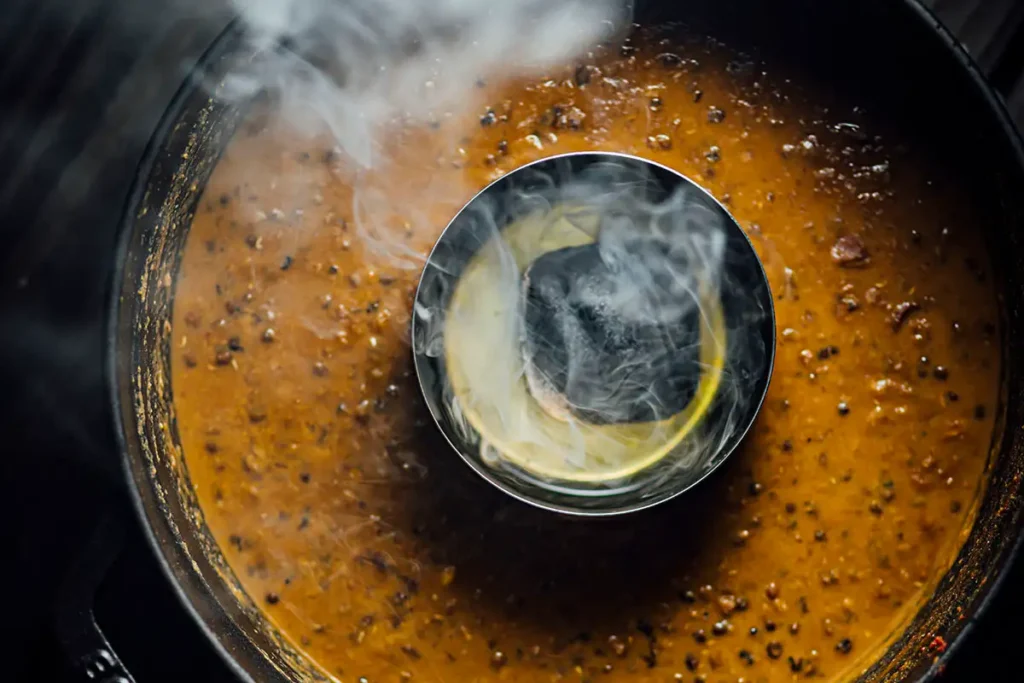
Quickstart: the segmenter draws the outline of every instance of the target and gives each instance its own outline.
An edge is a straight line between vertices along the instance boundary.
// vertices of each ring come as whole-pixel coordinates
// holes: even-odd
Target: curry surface
[[[714,48],[658,46],[597,57],[546,81],[480,86],[474,117],[442,116],[427,124],[391,125],[374,173],[353,171],[327,140],[294,134],[273,117],[254,116],[233,140],[209,184],[190,233],[176,289],[173,374],[177,421],[189,471],[207,522],[243,586],[279,628],[329,674],[343,681],[780,681],[812,676],[843,680],[863,668],[933,588],[963,539],[983,480],[997,399],[999,366],[996,300],[970,211],[925,162],[876,135],[859,111],[818,108],[756,70],[737,68]],[[712,480],[678,502],[635,516],[597,523],[567,520],[511,502],[472,474],[435,432],[417,391],[408,343],[409,309],[423,257],[458,208],[489,181],[530,160],[574,150],[611,150],[648,157],[689,175],[722,199],[747,230],[766,266],[776,299],[779,345],[772,383],[764,409],[742,448]]]

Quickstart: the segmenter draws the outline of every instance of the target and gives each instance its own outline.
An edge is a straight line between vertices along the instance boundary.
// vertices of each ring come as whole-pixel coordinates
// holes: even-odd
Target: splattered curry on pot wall
[[[388,174],[355,173],[327,140],[298,136],[279,120],[255,115],[230,144],[206,190],[187,242],[175,293],[173,385],[182,448],[206,521],[241,582],[277,626],[327,673],[343,681],[780,681],[808,677],[842,681],[865,666],[934,586],[959,546],[982,482],[996,407],[999,373],[996,298],[969,209],[923,160],[883,137],[859,111],[822,108],[795,87],[729,68],[724,49],[692,46],[665,58],[666,46],[642,44],[534,82],[481,84],[479,118],[441,117],[432,125],[394,127],[387,144]],[[417,392],[408,343],[409,307],[419,273],[369,247],[352,208],[371,200],[394,209],[391,223],[407,258],[422,257],[460,206],[490,181],[526,161],[578,149],[619,151],[650,158],[686,174],[715,194],[747,230],[765,265],[775,295],[779,345],[769,396],[751,435],[721,473],[675,504],[618,520],[574,522],[512,502],[473,477],[437,434]]]

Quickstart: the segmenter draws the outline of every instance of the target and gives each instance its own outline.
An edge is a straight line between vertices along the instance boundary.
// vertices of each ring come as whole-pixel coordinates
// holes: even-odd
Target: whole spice
[[[869,254],[863,242],[859,236],[851,234],[840,237],[834,244],[831,249],[831,254],[832,260],[840,266],[849,268],[866,266],[869,261]]]

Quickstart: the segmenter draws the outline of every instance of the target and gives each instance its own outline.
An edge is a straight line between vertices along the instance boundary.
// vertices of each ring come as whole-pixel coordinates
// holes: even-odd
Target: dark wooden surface
[[[70,680],[47,628],[53,611],[52,589],[102,507],[123,504],[118,460],[103,389],[103,314],[116,225],[142,149],[181,80],[227,19],[219,0],[4,0],[0,14],[0,387],[0,435],[0,481],[6,486],[0,498],[0,545],[6,562],[0,562],[5,612],[0,629],[1,681]],[[191,625],[179,614],[170,616],[161,605],[175,603],[158,571],[145,563],[148,552],[136,531],[129,552],[112,582],[123,594],[112,599],[111,629],[143,648],[133,664],[147,673],[139,682],[170,680],[225,680],[197,634],[181,635]],[[1024,120],[1024,0],[926,0],[1001,89],[1018,123]],[[1024,608],[1024,567],[1019,567],[948,671],[948,681],[1019,681],[1024,676],[1015,671],[1019,614]],[[138,607],[126,613],[115,606],[129,603]],[[153,632],[160,623],[169,630]]]

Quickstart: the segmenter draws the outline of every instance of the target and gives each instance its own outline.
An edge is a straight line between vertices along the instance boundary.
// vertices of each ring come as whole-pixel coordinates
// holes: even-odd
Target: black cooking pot
[[[928,150],[933,162],[953,171],[985,212],[977,237],[987,240],[995,265],[1003,309],[1003,397],[984,496],[973,531],[935,592],[906,631],[864,674],[864,680],[918,680],[930,677],[956,649],[973,620],[994,595],[1021,538],[1021,490],[1024,479],[1024,324],[1024,242],[1019,228],[1024,224],[1024,154],[1021,142],[1004,109],[964,51],[938,22],[916,2],[895,0],[711,0],[639,3],[638,23],[684,22],[691,32],[706,33],[771,64],[773,71],[788,70],[823,94],[833,92],[844,101],[868,103],[877,118]],[[199,196],[243,111],[209,96],[209,86],[259,57],[234,27],[223,34],[176,97],[147,151],[128,205],[115,283],[110,328],[110,381],[125,465],[138,514],[170,579],[198,625],[242,679],[265,681],[318,679],[314,666],[285,642],[241,588],[205,526],[190,484],[177,435],[170,377],[170,324],[179,258]],[[97,658],[105,675],[124,675],[111,652]],[[953,645],[942,654],[931,643],[938,635]]]

